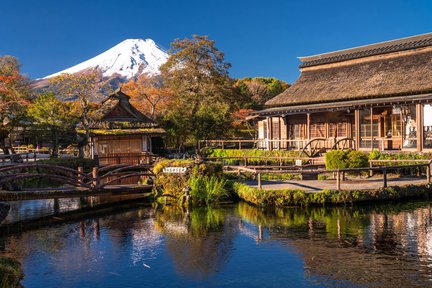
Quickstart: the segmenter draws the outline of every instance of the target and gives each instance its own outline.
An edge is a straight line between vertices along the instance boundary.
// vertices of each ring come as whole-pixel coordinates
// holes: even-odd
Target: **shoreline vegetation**
[[[230,178],[223,174],[221,163],[205,162],[197,160],[162,160],[155,165],[154,171],[156,175],[155,186],[155,197],[160,204],[175,203],[185,206],[194,206],[218,204],[222,202],[242,200],[257,206],[274,206],[278,207],[289,206],[298,206],[302,207],[311,206],[340,205],[352,205],[356,203],[376,201],[394,201],[402,199],[428,199],[432,193],[431,185],[427,184],[421,185],[392,186],[388,188],[356,190],[324,190],[316,192],[308,192],[298,189],[265,190],[256,188]],[[165,167],[176,167],[185,167],[187,172],[183,173],[163,173]],[[411,159],[415,156],[408,155]]]

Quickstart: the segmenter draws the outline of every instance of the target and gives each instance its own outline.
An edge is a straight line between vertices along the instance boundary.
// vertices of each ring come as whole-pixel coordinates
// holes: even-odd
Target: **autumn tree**
[[[31,95],[31,91],[28,79],[20,73],[20,65],[18,61],[14,56],[0,56],[0,147],[4,152],[6,155],[10,152],[6,149],[6,145],[5,141],[14,127],[18,124],[21,117],[24,114],[26,106],[29,104],[29,100]],[[8,144],[12,148],[11,143]]]
[[[172,93],[171,89],[162,86],[162,81],[160,77],[156,76],[151,76],[144,74],[135,79],[129,82],[122,86],[122,90],[131,97],[131,104],[135,106],[139,110],[154,120],[160,117],[165,111],[172,97]]]
[[[232,82],[228,74],[228,69],[232,66],[224,60],[224,54],[215,47],[215,43],[206,36],[193,35],[192,39],[176,39],[171,44],[171,55],[167,62],[161,67],[162,77],[164,81],[164,85],[173,91],[173,96],[164,118],[167,131],[174,140],[174,144],[180,147],[189,140],[196,144],[198,140],[221,136],[230,123],[230,102],[233,98],[232,87]]]
[[[97,72],[92,72],[90,73],[62,74],[51,79],[51,83],[57,95],[62,95],[63,98],[67,98],[71,100],[79,102],[79,109],[77,110],[79,121],[80,129],[84,131],[84,134],[79,134],[77,137],[77,142],[79,150],[79,157],[84,157],[84,146],[89,142],[90,136],[90,127],[93,122],[92,112],[94,111],[91,101],[93,96],[95,96],[98,92],[98,76]]]
[[[51,150],[51,157],[58,157],[58,149],[59,135],[68,131],[73,130],[75,125],[78,120],[73,114],[73,109],[71,109],[71,103],[66,103],[58,100],[54,94],[51,92],[39,96],[28,108],[28,115],[34,124],[35,125],[43,130],[48,130],[50,134]]]
[[[240,106],[244,106],[241,108],[246,108],[261,109],[268,100],[281,93],[289,87],[289,84],[281,80],[274,78],[257,77],[255,78],[246,78],[237,80],[235,84],[239,95],[243,102]]]

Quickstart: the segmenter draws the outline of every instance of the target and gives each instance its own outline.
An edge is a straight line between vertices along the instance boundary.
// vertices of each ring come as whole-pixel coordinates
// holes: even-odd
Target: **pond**
[[[36,224],[31,221],[23,222],[19,225],[9,224],[8,228],[1,230],[0,247],[2,256],[9,256],[21,262],[25,273],[23,287],[268,287],[419,287],[432,286],[432,248],[431,203],[427,202],[351,207],[262,209],[243,203],[219,207],[208,208],[184,209],[172,206],[157,209],[145,203],[134,202],[95,214],[69,218],[68,210],[79,209],[82,205],[78,200],[66,200],[25,201],[12,203],[12,211],[6,221],[10,223],[25,218],[32,218],[52,212],[60,213],[59,222],[48,227],[42,223]]]

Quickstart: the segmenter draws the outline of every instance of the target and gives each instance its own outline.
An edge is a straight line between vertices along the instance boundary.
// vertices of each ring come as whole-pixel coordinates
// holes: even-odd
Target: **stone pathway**
[[[326,189],[331,190],[336,190],[336,180],[269,180],[267,181],[262,181],[262,188],[265,190],[297,189],[304,190],[308,192],[318,192]],[[341,190],[364,190],[368,189],[373,190],[383,187],[383,179],[381,178],[360,179],[346,180],[341,182]],[[411,184],[418,185],[427,183],[426,178],[388,178],[388,186],[402,186]],[[257,181],[249,180],[244,182],[244,183],[253,187],[257,187]]]

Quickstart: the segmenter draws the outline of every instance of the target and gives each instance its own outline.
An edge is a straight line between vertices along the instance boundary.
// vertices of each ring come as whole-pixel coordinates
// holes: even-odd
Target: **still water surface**
[[[95,216],[89,216],[49,227],[34,225],[11,226],[0,231],[0,254],[15,258],[22,263],[25,274],[24,287],[300,287],[432,287],[432,248],[431,203],[419,202],[413,203],[355,207],[264,209],[257,208],[244,203],[216,208],[205,208],[186,210],[175,207],[160,209],[136,204],[127,208]],[[24,218],[28,219],[55,212],[59,213],[79,208],[83,205],[76,200],[15,202],[6,222],[10,223]]]

